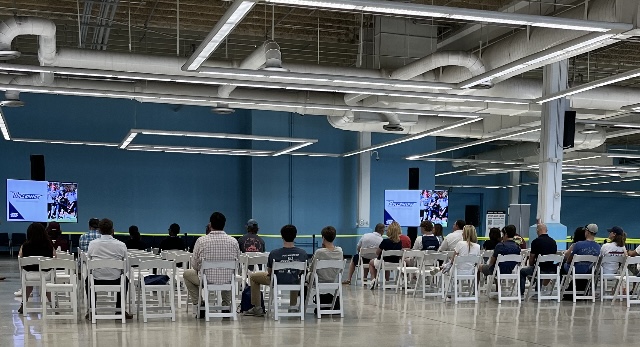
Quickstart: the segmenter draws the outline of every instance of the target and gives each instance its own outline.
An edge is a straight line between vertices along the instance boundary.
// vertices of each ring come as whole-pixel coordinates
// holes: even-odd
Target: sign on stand
[[[485,237],[488,237],[489,231],[492,228],[497,228],[502,229],[506,224],[506,211],[487,211],[485,233]]]

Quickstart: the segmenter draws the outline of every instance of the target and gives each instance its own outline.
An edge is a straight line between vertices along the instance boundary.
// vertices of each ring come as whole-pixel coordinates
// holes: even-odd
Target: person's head
[[[140,240],[141,236],[139,232],[139,230],[137,226],[133,225],[129,227],[129,234],[132,240]]]
[[[91,218],[89,221],[89,229],[92,230],[98,230],[99,226],[99,219],[97,218]]]
[[[392,240],[395,243],[400,242],[400,236],[402,232],[400,225],[395,221],[388,226],[387,233],[388,238]]]
[[[586,240],[585,234],[586,232],[586,228],[584,227],[579,227],[575,229],[574,234],[572,238],[572,243],[574,243]]]
[[[112,235],[114,230],[113,229],[113,223],[110,219],[104,218],[99,222],[99,230],[102,235]]]
[[[218,212],[214,212],[210,217],[209,223],[212,231],[223,231],[226,223],[226,218],[222,213]]]
[[[466,224],[464,220],[457,220],[454,224],[453,229],[454,231],[463,230]]]
[[[441,224],[435,224],[434,227],[434,235],[437,236],[443,236],[443,228]]]
[[[45,230],[51,240],[53,240],[58,239],[61,235],[62,233],[61,228],[59,223],[55,222],[49,222]]]
[[[257,234],[259,230],[258,223],[255,219],[249,219],[246,224],[246,229],[248,233]]]
[[[501,238],[501,232],[499,228],[498,228],[495,227],[490,229],[489,234],[488,236],[490,240],[497,242],[500,242]]]
[[[332,226],[327,226],[322,229],[321,234],[322,235],[323,245],[332,245],[336,237],[337,232],[335,228]]]
[[[463,241],[466,241],[470,246],[470,243],[477,243],[477,235],[475,227],[472,225],[465,225],[462,230],[463,230]]]
[[[422,234],[432,234],[433,232],[434,227],[432,222],[428,221],[422,221],[420,225],[421,230]]]
[[[374,230],[376,233],[380,233],[378,234],[383,235],[385,231],[385,225],[382,223],[377,223]]]
[[[33,244],[39,244],[50,245],[53,249],[53,245],[46,231],[44,226],[40,223],[33,223],[28,226],[27,232],[27,239],[26,243]]]
[[[615,226],[608,230],[609,234],[609,239],[613,242],[615,242],[617,246],[622,247],[626,246],[625,245],[625,233],[621,227]]]
[[[541,223],[536,225],[536,230],[538,236],[549,233],[548,232],[548,229],[546,225]]]
[[[588,224],[585,228],[585,236],[586,240],[593,240],[595,237],[598,231],[598,227],[596,224],[592,223],[593,224]]]
[[[290,243],[294,242],[295,239],[297,235],[297,228],[293,225],[289,224],[282,227],[280,232],[281,234],[282,239],[286,242]]]
[[[180,232],[180,228],[179,224],[175,223],[174,223],[172,224],[171,224],[168,230],[170,236],[178,236]]]
[[[517,234],[516,227],[513,225],[507,225],[502,229],[503,239],[513,239],[516,235]]]

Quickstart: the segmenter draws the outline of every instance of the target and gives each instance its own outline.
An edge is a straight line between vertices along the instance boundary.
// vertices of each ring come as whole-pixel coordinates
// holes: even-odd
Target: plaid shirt
[[[223,231],[211,231],[209,234],[199,238],[196,242],[191,263],[192,267],[195,271],[199,272],[203,261],[236,261],[239,257],[241,253],[237,241],[233,238],[229,236]],[[230,282],[232,270],[217,269],[204,270],[209,284],[225,284]]]
[[[82,235],[81,236],[79,240],[79,247],[82,251],[87,252],[89,247],[89,243],[92,241],[101,237],[101,235],[98,230],[89,230],[88,232]]]

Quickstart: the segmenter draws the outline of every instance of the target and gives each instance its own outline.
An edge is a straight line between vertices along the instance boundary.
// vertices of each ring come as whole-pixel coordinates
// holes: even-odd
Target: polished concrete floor
[[[114,321],[100,321],[94,326],[83,319],[76,323],[60,322],[43,323],[35,313],[24,317],[16,312],[20,301],[12,295],[20,287],[16,260],[0,259],[0,276],[8,276],[7,280],[0,282],[0,347],[25,346],[71,347],[90,346],[110,347],[123,346],[151,346],[155,347],[176,346],[352,346],[465,346],[607,346],[636,343],[640,338],[640,306],[627,309],[624,303],[598,302],[564,303],[536,302],[499,304],[494,300],[483,298],[478,305],[468,303],[456,305],[433,299],[416,299],[391,292],[372,291],[353,286],[345,287],[346,314],[344,319],[327,317],[318,320],[309,314],[304,322],[290,318],[276,322],[270,319],[254,317],[240,317],[238,321],[215,319],[208,323],[190,317],[181,309],[176,322],[165,320],[153,320],[146,324],[135,319],[124,324]]]

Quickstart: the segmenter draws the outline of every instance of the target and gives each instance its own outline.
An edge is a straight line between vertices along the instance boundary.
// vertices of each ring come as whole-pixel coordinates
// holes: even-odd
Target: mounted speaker
[[[38,181],[45,181],[45,166],[44,155],[30,155],[31,171],[31,180]]]
[[[480,206],[478,205],[466,205],[465,208],[465,223],[468,225],[473,225],[474,227],[478,227],[480,223]]]
[[[564,123],[563,144],[563,148],[567,149],[568,148],[574,148],[575,134],[576,111],[566,111],[564,117]]]
[[[420,190],[419,175],[419,168],[409,168],[408,190]],[[418,227],[407,227],[407,235],[411,240],[412,246],[418,234]]]

